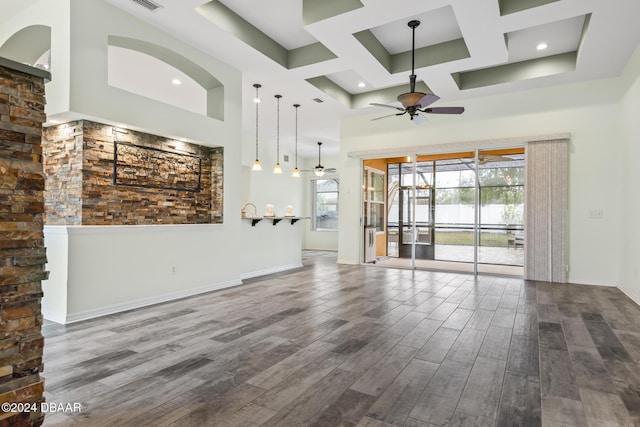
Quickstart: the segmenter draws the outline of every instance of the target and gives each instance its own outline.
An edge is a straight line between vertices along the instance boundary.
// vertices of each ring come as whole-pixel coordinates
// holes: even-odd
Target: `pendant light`
[[[280,123],[280,99],[283,97],[280,95],[274,95],[277,100],[277,162],[274,168],[273,174],[282,174],[282,168],[279,162],[279,145]]]
[[[260,100],[258,91],[261,86],[260,84],[254,84],[253,86],[256,90],[256,97],[254,98],[255,108],[255,118],[256,122],[255,124],[256,132],[255,130],[256,144],[255,142],[256,148],[256,158],[254,162],[252,170],[254,171],[258,171],[262,170],[260,160],[259,162],[258,147],[258,113]]]
[[[325,168],[321,165],[321,148],[322,142],[317,142],[318,146],[318,155],[319,161],[318,165],[314,168],[314,172],[316,176],[321,177],[323,176],[325,172]]]
[[[300,106],[300,104],[294,104],[295,109],[296,113],[295,120],[295,167],[292,174],[292,177],[299,178],[300,176],[300,171],[298,167],[298,109]]]

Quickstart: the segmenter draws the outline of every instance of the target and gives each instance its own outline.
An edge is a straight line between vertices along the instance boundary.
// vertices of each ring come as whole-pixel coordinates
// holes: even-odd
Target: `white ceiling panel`
[[[462,34],[456,19],[452,8],[448,6],[414,16],[410,16],[405,19],[392,22],[371,29],[372,32],[390,54],[395,54],[410,51],[412,42],[411,30],[407,25],[409,21],[416,19],[420,21],[420,26],[416,28],[416,48],[433,45],[456,39],[462,38]]]
[[[289,50],[315,43],[316,41],[304,28],[302,22],[302,0],[245,0],[241,1],[233,0],[221,0],[220,2],[285,48]]]
[[[519,30],[507,34],[507,41],[509,57],[509,62],[516,62],[533,59],[544,56],[549,56],[569,52],[577,51],[579,44],[585,19],[584,15],[573,18]],[[545,43],[548,47],[543,50],[537,50],[537,46],[541,43]]]

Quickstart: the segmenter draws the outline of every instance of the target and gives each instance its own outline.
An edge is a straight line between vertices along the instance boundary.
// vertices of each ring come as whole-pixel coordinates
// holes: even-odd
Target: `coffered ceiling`
[[[436,93],[441,99],[435,106],[459,105],[469,98],[619,76],[640,39],[640,0],[400,0],[152,0],[160,8],[151,11],[132,0],[106,0],[111,4],[242,70],[244,91],[243,120],[248,130],[253,128],[253,83],[262,83],[263,110],[276,109],[273,95],[281,93],[283,141],[290,140],[285,133],[293,131],[294,112],[284,108],[300,102],[300,153],[315,155],[315,141],[324,141],[327,155],[337,151],[340,119],[348,115],[388,113],[376,107],[368,106],[370,102],[394,103],[397,95],[407,91],[411,64],[411,31],[406,22],[415,18],[422,22],[416,31],[416,72],[421,90]],[[452,119],[448,117],[434,117],[431,121]],[[265,123],[263,127],[267,133],[271,124]],[[542,42],[548,48],[537,50]]]

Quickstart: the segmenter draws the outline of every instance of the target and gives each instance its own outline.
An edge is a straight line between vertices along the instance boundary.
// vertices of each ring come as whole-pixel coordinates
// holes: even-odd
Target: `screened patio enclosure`
[[[386,247],[378,253],[377,263],[390,265],[446,269],[464,271],[495,272],[521,275],[524,262],[524,148],[509,149],[406,157],[386,159],[386,219],[384,223]]]

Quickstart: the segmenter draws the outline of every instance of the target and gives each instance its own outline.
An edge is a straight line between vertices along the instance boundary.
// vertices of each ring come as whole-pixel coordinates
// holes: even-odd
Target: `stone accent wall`
[[[84,120],[48,128],[44,134],[46,186],[46,224],[89,225],[189,224],[222,222],[223,160],[223,149],[207,147],[177,141],[145,133],[123,129],[109,125]],[[118,162],[114,169],[114,147],[117,143]],[[114,170],[117,176],[114,185]]]
[[[62,125],[55,127],[46,128],[43,134],[44,169],[46,178],[44,198],[45,208],[45,223],[55,225],[67,224],[72,225],[81,225],[82,209],[82,125],[77,122],[74,124]]]
[[[30,403],[39,408],[43,398],[44,381],[40,376],[44,340],[41,334],[42,318],[40,304],[42,295],[41,280],[48,278],[43,266],[46,261],[43,231],[43,199],[44,181],[41,151],[42,124],[45,118],[44,109],[44,83],[42,79],[0,66],[0,403]],[[45,415],[39,412],[6,413],[0,410],[0,426],[33,426],[42,424]]]

